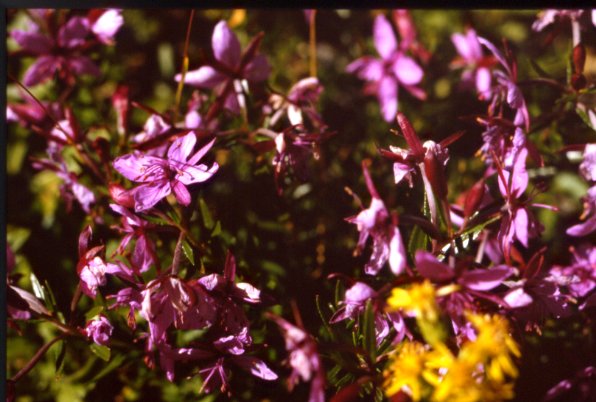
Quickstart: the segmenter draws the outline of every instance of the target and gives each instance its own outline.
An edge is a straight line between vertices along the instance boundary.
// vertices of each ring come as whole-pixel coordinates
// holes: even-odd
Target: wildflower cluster
[[[6,114],[9,130],[9,189],[27,183],[29,192],[9,192],[6,290],[9,333],[7,400],[36,399],[43,388],[55,396],[80,395],[81,400],[179,400],[221,397],[232,400],[324,400],[501,401],[532,396],[549,401],[579,395],[587,401],[594,396],[593,327],[596,298],[596,143],[595,78],[591,43],[596,25],[594,10],[546,10],[521,16],[517,22],[525,40],[505,41],[474,12],[467,17],[477,24],[437,27],[418,17],[427,11],[396,10],[368,12],[306,10],[295,22],[253,10],[164,10],[164,14],[118,9],[66,10],[35,9],[9,11],[9,82]],[[587,353],[569,360],[570,367],[551,373],[541,388],[532,388],[532,379],[542,375],[536,347],[559,335]],[[540,65],[540,52],[566,60],[547,74]],[[321,20],[335,21],[344,34],[329,38]],[[158,59],[154,68],[144,46],[153,46]],[[358,94],[362,79],[373,103]],[[171,34],[156,38],[161,23]],[[526,46],[543,40],[539,50]],[[260,24],[275,32],[258,32]]]

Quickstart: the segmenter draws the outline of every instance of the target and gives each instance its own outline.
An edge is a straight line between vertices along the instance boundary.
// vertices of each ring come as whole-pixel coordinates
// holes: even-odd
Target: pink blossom
[[[96,344],[101,345],[107,345],[111,336],[113,331],[113,327],[106,317],[101,315],[88,322],[85,328],[85,332],[86,336],[92,339]]]

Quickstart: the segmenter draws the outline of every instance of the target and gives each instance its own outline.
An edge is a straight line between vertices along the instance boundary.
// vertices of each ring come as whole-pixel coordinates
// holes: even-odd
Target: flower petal
[[[27,32],[20,30],[14,30],[10,32],[10,36],[26,51],[39,55],[45,54],[49,53],[53,45],[52,40],[46,36],[37,32]]]
[[[393,29],[390,23],[384,15],[380,14],[375,19],[373,29],[373,37],[376,50],[383,59],[389,59],[397,49],[397,40],[393,31]]]
[[[29,86],[33,86],[38,84],[52,77],[57,69],[59,68],[61,60],[57,57],[51,56],[41,56],[30,66],[23,77],[23,81],[24,85]]]
[[[394,228],[394,233],[390,241],[389,246],[389,260],[390,268],[394,275],[399,275],[405,271],[406,265],[406,253],[405,249],[400,232],[398,228]]]
[[[189,205],[191,200],[191,196],[186,187],[184,184],[178,181],[174,181],[171,185],[172,189],[173,190],[177,200],[181,205],[187,206]]]
[[[116,170],[129,180],[137,182],[144,182],[159,179],[165,176],[164,170],[163,166],[165,162],[160,158],[152,156],[146,155],[138,151],[134,151],[133,153],[118,157],[114,160],[113,165]]]
[[[176,139],[177,140],[173,141],[168,150],[167,155],[169,162],[180,162],[185,163],[193,149],[196,142],[196,136],[194,132],[190,131],[185,135]]]
[[[271,67],[269,63],[264,55],[259,54],[255,56],[251,62],[249,62],[245,68],[245,76],[248,81],[257,82],[263,81],[267,79],[271,72]]]
[[[398,108],[398,90],[397,83],[394,78],[385,75],[378,85],[377,94],[381,109],[381,112],[385,121],[392,122],[396,116]]]
[[[189,85],[207,89],[211,89],[226,80],[226,76],[218,72],[213,68],[209,66],[203,66],[198,69],[187,72],[184,77],[184,82]],[[177,74],[174,78],[179,83],[182,78],[181,74]]]
[[[89,22],[87,18],[75,16],[69,19],[69,21],[63,26],[61,28],[58,33],[58,42],[61,47],[73,48],[84,44],[86,37],[90,31]]]
[[[488,291],[502,284],[505,279],[510,276],[513,272],[511,268],[507,266],[502,266],[489,269],[477,269],[468,271],[462,274],[459,282],[470,289],[478,291]]]
[[[215,26],[212,37],[212,45],[215,58],[229,67],[233,69],[240,63],[241,49],[240,44],[235,34],[231,31],[226,22],[222,20]]]
[[[138,212],[150,209],[162,199],[171,193],[171,187],[168,181],[159,181],[150,183],[143,184],[134,189],[135,211]]]
[[[122,25],[124,21],[122,16],[120,10],[112,9],[107,10],[96,20],[91,29],[98,37],[103,43],[110,43],[113,38]]]
[[[251,374],[264,380],[270,381],[275,380],[278,378],[277,374],[272,371],[264,362],[257,358],[250,356],[241,356],[233,358],[234,363],[246,370],[250,372]]]
[[[219,167],[218,163],[214,163],[210,168],[203,164],[197,166],[193,166],[187,165],[180,170],[182,171],[176,175],[176,180],[186,185],[204,182],[211,178],[217,171]]]
[[[406,85],[414,85],[419,83],[422,79],[424,73],[422,69],[412,58],[405,56],[400,56],[393,64],[393,71],[400,82]]]
[[[81,56],[68,58],[67,61],[68,66],[72,73],[76,75],[81,75],[85,74],[97,76],[101,76],[101,72],[96,64],[92,60],[87,57]]]

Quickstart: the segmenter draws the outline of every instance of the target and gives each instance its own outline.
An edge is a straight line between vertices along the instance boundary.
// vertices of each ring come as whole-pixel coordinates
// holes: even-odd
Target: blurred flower
[[[546,26],[553,24],[557,20],[567,19],[578,20],[580,16],[584,13],[584,10],[575,10],[553,9],[548,9],[540,12],[536,20],[532,23],[532,29],[535,31],[542,31]]]
[[[346,218],[348,222],[356,224],[360,234],[356,251],[358,254],[363,249],[369,236],[373,237],[373,252],[369,262],[365,264],[365,272],[370,275],[376,275],[383,267],[388,260],[390,268],[395,275],[399,275],[405,271],[406,265],[406,252],[399,229],[387,210],[376,189],[365,164],[363,162],[363,172],[368,189],[372,197],[371,206],[367,209],[363,209],[357,216]]]
[[[288,361],[292,369],[292,373],[288,379],[288,386],[291,391],[299,378],[306,382],[311,381],[311,387],[308,402],[325,402],[325,396],[324,390],[325,384],[325,375],[323,368],[317,349],[317,345],[314,339],[302,329],[277,316],[270,314],[269,317],[276,322],[280,328],[284,338],[286,347],[289,353]]]
[[[107,345],[111,336],[113,331],[113,327],[106,317],[101,314],[94,319],[88,322],[85,328],[85,332],[86,336],[92,339],[96,344],[101,345]]]
[[[188,71],[184,77],[184,83],[206,89],[216,89],[218,95],[225,95],[224,106],[234,113],[239,113],[241,106],[238,99],[238,85],[234,85],[234,81],[260,82],[266,80],[270,73],[271,68],[264,55],[256,54],[256,47],[258,43],[253,42],[243,54],[237,37],[231,30],[223,19],[215,26],[212,37],[212,47],[215,59],[214,65],[205,65],[196,70]],[[179,82],[182,78],[182,74],[177,74],[174,79]]]
[[[106,274],[109,273],[115,274],[120,273],[121,269],[118,265],[104,262],[102,258],[98,256],[94,256],[94,257],[87,259],[86,263],[84,263],[79,271],[79,275],[81,283],[81,290],[90,297],[95,298],[98,287],[106,285]]]
[[[455,33],[450,37],[458,52],[460,57],[451,64],[455,67],[464,67],[465,69],[462,75],[462,81],[466,84],[474,82],[478,93],[481,99],[486,99],[490,96],[491,78],[491,72],[490,68],[494,63],[494,59],[483,55],[480,43],[474,29],[468,29],[465,34]]]
[[[569,289],[570,295],[576,298],[584,298],[596,288],[596,247],[585,244],[576,248],[571,246],[573,258],[572,264],[568,266],[555,266],[550,269],[547,280]]]
[[[542,402],[563,401],[588,402],[596,400],[596,366],[590,365],[578,370],[573,376],[562,381],[557,384],[548,391]]]
[[[577,224],[567,229],[567,234],[578,237],[588,235],[596,230],[596,185],[593,185],[588,191],[584,199],[584,211],[581,218],[587,218],[584,223]],[[596,182],[596,144],[587,144],[584,153],[583,160],[579,168],[580,172],[587,181]]]
[[[364,90],[369,93],[375,93],[379,101],[383,117],[388,123],[394,119],[398,110],[398,85],[402,86],[419,99],[424,99],[427,95],[419,88],[415,86],[421,82],[424,73],[421,67],[400,48],[390,23],[384,15],[380,14],[375,19],[373,33],[375,47],[381,58],[379,59],[365,56],[349,64],[346,69],[350,73],[355,73],[361,78],[371,83]]]
[[[408,289],[398,288],[393,289],[390,296],[387,300],[387,305],[389,310],[402,310],[407,314],[426,321],[433,322],[438,322],[440,312],[436,300],[436,294],[434,286],[427,280],[423,281],[425,282],[412,284]]]
[[[425,386],[424,376],[426,376],[425,369],[425,365],[429,355],[428,349],[421,343],[414,341],[406,341],[399,346],[399,351],[390,355],[390,361],[384,373],[384,383],[385,393],[389,398],[400,391],[407,393],[415,402],[420,401],[423,395],[423,390]]]
[[[215,139],[204,146],[191,157],[196,140],[195,132],[191,132],[177,139],[170,145],[166,159],[148,155],[138,151],[116,158],[113,163],[115,169],[128,179],[142,184],[134,189],[135,211],[140,212],[151,208],[173,191],[178,202],[185,206],[190,205],[191,197],[186,186],[208,180],[219,169],[216,162],[209,168],[203,164],[197,165],[200,159],[207,153],[214,143]]]
[[[93,63],[89,57],[82,55],[89,42],[89,36],[92,32],[104,43],[110,42],[122,23],[122,18],[117,10],[106,10],[92,25],[88,17],[78,16],[72,16],[51,35],[42,33],[36,23],[30,22],[30,30],[26,31],[20,30],[14,30],[10,32],[11,37],[21,46],[22,51],[38,58],[29,68],[24,75],[23,82],[25,86],[34,86],[52,77],[55,73],[59,73],[62,79],[73,80],[76,76],[86,74],[100,76],[100,69]],[[44,12],[43,16],[49,20],[54,15]]]
[[[293,125],[301,125],[305,123],[305,114],[313,124],[317,127],[324,125],[322,119],[315,106],[323,89],[317,77],[308,77],[302,79],[292,86],[288,94],[285,98],[278,94],[271,94],[269,102],[275,111],[269,124],[273,127],[285,112],[289,121]]]

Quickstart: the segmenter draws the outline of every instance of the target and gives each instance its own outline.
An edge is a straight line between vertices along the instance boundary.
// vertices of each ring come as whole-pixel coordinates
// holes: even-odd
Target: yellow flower
[[[401,310],[414,315],[418,318],[430,321],[437,321],[439,315],[438,308],[435,297],[435,289],[430,281],[426,280],[420,284],[413,284],[409,289],[395,288],[393,289],[390,297],[387,301],[390,310]]]
[[[462,348],[460,352],[461,358],[467,360],[473,364],[484,364],[487,376],[490,380],[501,384],[505,379],[505,375],[515,378],[519,374],[513,362],[512,355],[520,358],[521,354],[519,348],[509,333],[509,326],[508,321],[504,317],[496,315],[483,315],[468,313],[467,318],[477,330],[478,334],[475,341],[466,343]]]
[[[424,345],[418,342],[413,342],[405,341],[397,354],[392,356],[391,361],[388,368],[385,372],[385,392],[387,396],[391,396],[402,390],[410,395],[415,402],[421,399],[423,388],[423,382],[422,377],[428,352]]]

